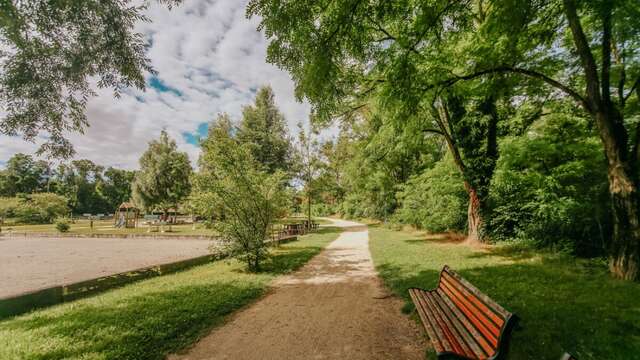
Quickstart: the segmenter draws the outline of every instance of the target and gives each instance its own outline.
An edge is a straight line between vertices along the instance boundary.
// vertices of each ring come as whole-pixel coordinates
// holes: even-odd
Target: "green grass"
[[[512,246],[496,246],[487,250],[473,249],[467,246],[435,239],[427,240],[427,236],[416,233],[402,232],[379,228],[370,228],[372,256],[377,269],[389,288],[406,300],[405,312],[414,310],[406,292],[409,287],[432,288],[436,286],[440,270],[445,263],[458,271],[464,277],[507,309],[516,313],[521,319],[521,329],[515,330],[508,359],[558,360],[563,351],[569,351],[582,360],[618,359],[623,360],[640,359],[640,284],[610,279],[603,261],[575,259],[565,255],[543,254]]]
[[[313,234],[304,236],[298,241],[283,245],[274,251],[271,260],[265,263],[261,273],[253,274],[244,271],[244,266],[233,259],[209,264],[178,273],[139,282],[89,298],[33,312],[22,316],[0,321],[0,359],[163,359],[166,354],[178,351],[193,343],[213,327],[222,323],[226,315],[246,305],[264,294],[270,283],[277,276],[294,270],[305,263],[331,241],[336,238],[339,231],[334,228],[327,228]]]
[[[115,228],[112,220],[95,220],[93,229],[91,229],[89,220],[77,220],[71,224],[68,234],[147,234],[149,227],[141,221],[138,228]],[[174,235],[204,235],[215,236],[216,232],[212,229],[207,229],[203,223],[197,223],[194,230],[192,224],[172,225],[171,232],[160,233],[160,232],[153,232],[150,234],[160,234],[169,236]],[[59,233],[56,229],[54,224],[30,224],[26,225],[5,225],[1,226],[2,232],[29,233]],[[291,217],[279,220],[278,224],[282,224],[299,223],[307,219],[299,217]],[[319,219],[313,219],[320,224],[330,224],[330,221]],[[168,225],[164,227],[168,230]]]
[[[94,228],[91,230],[89,220],[76,220],[75,223],[70,224],[70,234],[146,234],[148,231],[148,226],[142,224],[137,228],[115,228],[112,220],[106,220],[94,221]],[[160,234],[169,236],[174,235],[215,235],[215,231],[208,229],[202,224],[197,224],[194,230],[192,224],[183,224],[181,225],[171,225],[171,232],[159,233],[161,232],[153,232],[150,234]],[[18,225],[2,226],[2,232],[31,233],[59,233],[55,228],[55,224],[32,224],[28,225]],[[167,225],[164,229],[168,229]]]

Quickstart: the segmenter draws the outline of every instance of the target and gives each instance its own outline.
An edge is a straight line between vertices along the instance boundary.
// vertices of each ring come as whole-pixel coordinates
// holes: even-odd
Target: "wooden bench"
[[[409,293],[427,333],[430,338],[439,359],[504,359],[508,350],[510,335],[517,321],[516,315],[507,311],[460,276],[455,272],[445,265],[440,274],[438,286],[433,290],[425,290],[417,288],[409,288]]]
[[[304,235],[305,233],[304,225],[301,223],[297,223],[293,224],[289,224],[285,225],[285,230],[288,236],[289,235]]]

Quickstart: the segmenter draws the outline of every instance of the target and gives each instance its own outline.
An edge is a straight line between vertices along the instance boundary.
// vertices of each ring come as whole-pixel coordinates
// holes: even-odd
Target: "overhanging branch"
[[[587,101],[576,91],[554,79],[546,75],[536,71],[522,68],[514,67],[506,65],[496,67],[479,71],[465,75],[453,77],[428,86],[422,90],[426,91],[440,86],[449,87],[460,81],[472,80],[486,75],[498,73],[515,73],[538,79],[564,92],[582,104],[586,109],[590,111],[591,107]]]
[[[625,103],[634,91],[640,84],[640,77],[638,77],[634,83],[631,89],[628,94],[624,97],[624,98]]]

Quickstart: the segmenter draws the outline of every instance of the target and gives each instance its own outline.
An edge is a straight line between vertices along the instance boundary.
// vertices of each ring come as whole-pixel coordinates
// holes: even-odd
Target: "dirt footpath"
[[[375,272],[368,247],[368,230],[359,224],[345,221],[336,221],[335,226],[351,227],[300,270],[277,281],[274,290],[261,300],[237,314],[225,325],[216,329],[184,354],[170,356],[169,359],[392,359],[423,359],[425,346],[422,336],[415,323],[399,312],[403,302],[387,294]]]
[[[0,298],[7,297],[43,288],[86,280],[159,264],[163,264],[208,254],[211,242],[206,240],[172,240],[115,238],[111,239],[93,238],[46,238],[29,237],[25,238],[0,238]]]

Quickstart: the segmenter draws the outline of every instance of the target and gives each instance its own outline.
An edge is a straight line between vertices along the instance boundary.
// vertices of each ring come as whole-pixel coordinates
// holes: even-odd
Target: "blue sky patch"
[[[191,133],[192,132],[183,132],[182,135],[186,142],[199,147],[200,145],[200,139],[206,138],[208,131],[208,123],[204,122],[199,124],[195,132]]]
[[[181,92],[175,88],[169,86],[162,81],[162,80],[155,76],[152,76],[149,81],[149,86],[154,89],[155,89],[159,92],[171,92],[179,97],[183,96]]]

